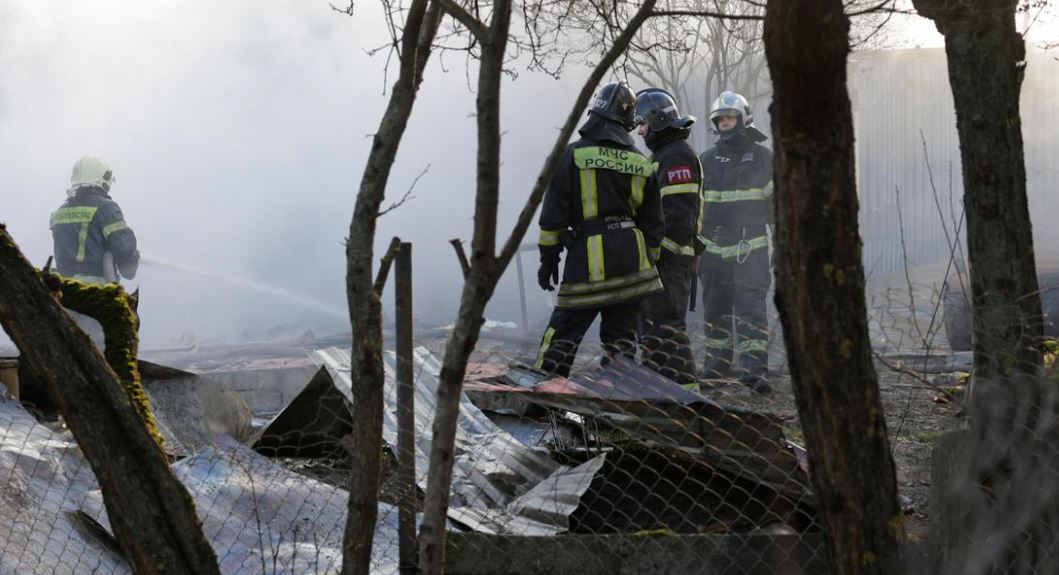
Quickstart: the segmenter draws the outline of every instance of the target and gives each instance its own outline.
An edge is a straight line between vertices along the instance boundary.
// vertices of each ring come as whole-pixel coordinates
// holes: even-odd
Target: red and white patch
[[[689,166],[677,166],[672,168],[667,169],[667,176],[668,184],[671,185],[694,182],[693,173]]]

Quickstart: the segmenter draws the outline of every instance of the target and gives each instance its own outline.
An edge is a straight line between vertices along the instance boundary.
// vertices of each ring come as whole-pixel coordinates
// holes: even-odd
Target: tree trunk
[[[488,37],[480,38],[481,48],[477,102],[478,147],[476,200],[470,269],[466,278],[455,328],[447,343],[441,371],[433,426],[429,474],[421,533],[420,566],[423,573],[430,575],[443,573],[444,568],[444,534],[452,472],[453,456],[461,390],[467,360],[475,347],[484,319],[484,309],[494,290],[499,276],[495,269],[496,218],[499,194],[500,140],[500,85],[511,17],[511,0],[500,0],[495,4]]]
[[[0,322],[36,376],[44,380],[101,486],[105,505],[114,533],[136,573],[206,574],[219,572],[216,557],[204,534],[191,497],[175,477],[115,373],[54,298],[5,230],[0,224]]]
[[[1016,0],[913,0],[919,14],[932,19],[945,38],[950,86],[954,99],[962,162],[971,290],[974,363],[974,382],[971,402],[974,439],[970,482],[981,487],[978,500],[973,503],[976,528],[962,573],[1055,572],[1055,559],[1043,551],[1057,546],[1056,513],[1043,486],[1054,483],[1056,427],[1052,424],[1054,392],[1041,378],[1042,315],[1028,205],[1020,109],[1020,91],[1026,63],[1024,41],[1015,28]]]
[[[1016,0],[915,0],[915,7],[923,15],[933,19],[939,31],[945,36],[949,78],[955,105],[962,162],[972,296],[976,387],[1020,372],[1036,376],[1041,365],[1042,316],[1028,207],[1019,98],[1026,60],[1023,38],[1015,29]]]
[[[776,247],[778,254],[776,302],[782,322],[797,406],[806,441],[814,490],[821,511],[833,574],[902,574],[899,552],[903,539],[902,514],[898,504],[895,473],[871,352],[867,321],[859,231],[851,108],[846,83],[849,23],[840,0],[768,0],[765,22],[765,50],[773,83],[772,129],[775,136]]]
[[[492,39],[482,41],[478,104],[479,139],[478,180],[470,272],[464,284],[457,321],[447,344],[441,371],[433,426],[429,473],[423,521],[420,532],[420,567],[423,573],[431,575],[442,573],[444,568],[445,527],[448,507],[460,397],[467,361],[477,342],[484,319],[484,310],[502,274],[518,249],[577,123],[587,104],[593,89],[628,46],[655,6],[656,0],[645,0],[587,79],[542,169],[511,233],[499,254],[495,255],[499,185],[500,132],[499,109],[501,67],[507,43],[511,1],[499,1],[494,6],[494,19],[489,28]]]
[[[369,573],[372,545],[377,518],[381,461],[384,376],[381,302],[374,288],[372,269],[376,222],[392,166],[421,82],[422,76],[440,20],[440,10],[426,0],[414,0],[409,8],[401,43],[400,74],[390,94],[389,103],[373,140],[372,148],[363,174],[346,245],[347,270],[346,289],[352,330],[351,371],[354,414],[352,431],[350,492],[347,523],[344,536],[342,574],[347,575]]]
[[[146,428],[164,454],[164,439],[159,431],[146,393],[143,387],[137,363],[139,342],[138,337],[139,322],[135,309],[135,300],[125,293],[123,288],[116,284],[94,285],[59,277],[59,296],[64,308],[84,315],[98,321],[104,332],[104,359],[118,377],[137,412],[141,415]],[[51,285],[52,290],[57,286]]]

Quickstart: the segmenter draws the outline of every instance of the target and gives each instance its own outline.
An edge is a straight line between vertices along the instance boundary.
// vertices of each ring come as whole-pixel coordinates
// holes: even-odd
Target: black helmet
[[[621,124],[628,131],[635,129],[634,117],[636,97],[625,81],[608,83],[600,89],[595,98],[589,111],[590,114],[594,114]]]
[[[681,116],[673,96],[665,90],[657,88],[648,88],[637,93],[635,116],[634,121],[636,125],[647,124],[651,131],[660,132],[668,128],[683,129],[690,127],[696,120],[693,116]]]

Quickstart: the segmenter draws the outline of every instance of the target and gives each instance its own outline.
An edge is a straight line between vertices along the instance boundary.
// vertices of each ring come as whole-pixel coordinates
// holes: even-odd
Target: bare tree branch
[[[349,5],[344,8],[340,8],[331,3],[329,3],[330,8],[334,11],[348,16],[352,16],[354,11],[354,3],[350,1]]]
[[[386,208],[380,211],[377,217],[381,217],[386,214],[398,208],[408,201],[415,198],[415,196],[411,195],[420,179],[429,171],[431,164],[428,164],[416,177],[411,184],[409,188],[401,198]]]
[[[942,393],[949,399],[955,399],[954,395],[948,390],[943,387],[938,385],[926,377],[921,373],[908,368],[900,364],[891,361],[879,352],[872,350],[872,355],[874,359],[889,370],[908,376],[920,384],[917,388],[927,389]]]
[[[647,0],[628,23],[625,29],[614,42],[585,82],[544,164],[527,201],[497,258],[499,268],[504,269],[516,253],[541,202],[545,191],[559,163],[568,142],[595,88],[610,67],[626,49],[642,25],[651,16],[655,0]]]
[[[651,17],[674,17],[681,16],[704,17],[715,18],[725,20],[750,20],[763,21],[764,17],[760,15],[736,14],[729,14],[705,10],[660,10],[652,13]]]
[[[889,12],[893,12],[895,8],[894,4],[894,0],[880,0],[876,5],[846,13],[851,17],[859,16],[880,11],[885,9]],[[890,4],[890,8],[886,7]]]
[[[401,239],[396,236],[392,238],[390,245],[380,261],[380,265],[374,283],[374,292],[381,297],[394,259],[399,253],[401,246]]]
[[[471,271],[471,267],[467,257],[461,239],[455,238],[449,241],[454,249],[458,258],[464,279],[468,277]]]
[[[381,301],[376,292],[372,276],[374,242],[379,211],[397,152],[406,127],[441,18],[441,7],[426,0],[412,0],[402,37],[391,27],[395,44],[401,45],[399,74],[385,111],[375,132],[371,150],[362,176],[346,245],[346,292],[352,332],[350,360],[353,397],[357,416],[353,422],[350,488],[343,544],[342,574],[368,573],[371,563],[371,552],[378,511],[378,489],[380,477],[383,406],[382,390],[385,377],[382,358],[382,322]],[[394,10],[387,9],[387,21],[392,22]]]
[[[474,37],[483,42],[489,39],[490,33],[487,27],[477,18],[453,0],[432,0],[437,4],[441,6],[443,10],[468,29],[468,30]]]

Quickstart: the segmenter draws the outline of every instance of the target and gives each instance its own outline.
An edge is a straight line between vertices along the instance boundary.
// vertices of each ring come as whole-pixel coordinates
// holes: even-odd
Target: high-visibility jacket
[[[699,231],[702,225],[702,205],[701,196],[702,170],[699,159],[687,141],[689,130],[668,130],[655,139],[650,137],[647,142],[652,151],[652,159],[659,165],[654,177],[660,190],[665,222],[665,234],[661,244],[661,248],[680,255],[693,256],[702,252],[705,245],[699,240]]]
[[[135,234],[125,221],[120,208],[103,189],[94,187],[79,188],[58,210],[51,215],[50,224],[54,242],[54,254],[56,269],[61,275],[90,282],[101,282],[106,276],[103,269],[104,253],[111,252],[115,264],[126,279],[134,277],[139,261]]]
[[[767,248],[768,242],[766,228],[773,220],[773,210],[771,198],[773,191],[772,151],[739,133],[735,138],[723,139],[700,156],[704,176],[703,189],[704,212],[701,236],[706,253],[717,255],[724,259],[744,260],[752,251]]]
[[[637,299],[663,289],[654,262],[658,256],[664,232],[664,222],[658,186],[652,176],[658,166],[632,147],[609,141],[584,139],[569,145],[545,196],[539,221],[540,229],[539,244],[542,262],[557,263],[565,246],[567,253],[557,306],[564,308],[599,307]]]

